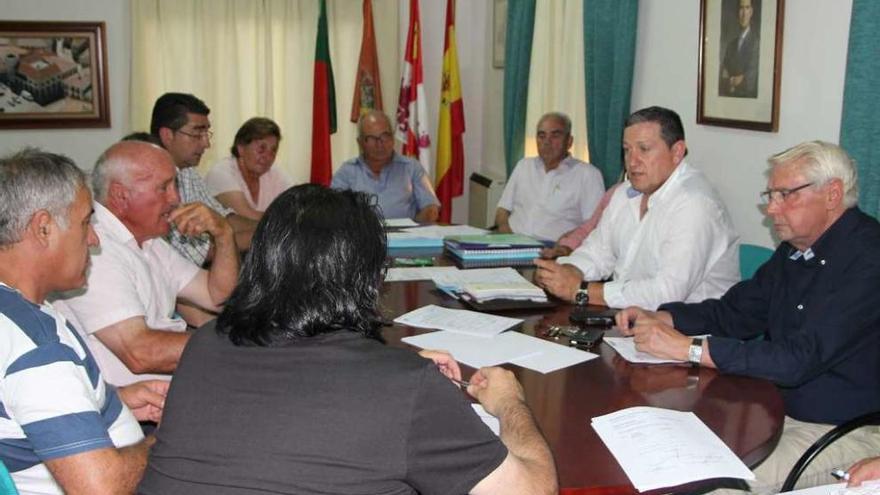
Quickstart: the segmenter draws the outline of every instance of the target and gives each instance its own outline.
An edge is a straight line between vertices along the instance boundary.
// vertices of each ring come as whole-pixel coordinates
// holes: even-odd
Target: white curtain
[[[248,117],[263,116],[275,120],[281,128],[283,137],[276,164],[289,174],[296,183],[308,181],[310,172],[313,72],[319,2],[312,0],[131,0],[132,38],[132,72],[130,93],[132,129],[148,131],[152,106],[157,97],[168,91],[191,93],[204,100],[211,109],[210,117],[215,136],[200,165],[203,175],[215,162],[228,155],[236,130]],[[349,119],[362,31],[362,2],[349,0],[327,0],[331,58],[335,77],[338,131],[331,137],[334,168],[357,154],[356,127]],[[373,0],[373,8],[385,111],[393,116],[399,87],[398,5],[396,0]]]
[[[536,2],[535,21],[531,56],[526,123],[525,156],[536,156],[535,131],[540,116],[549,111],[561,111],[571,118],[574,141],[571,151],[573,156],[588,162],[587,124],[585,86],[583,26],[583,0],[555,0],[550,2],[542,1]]]

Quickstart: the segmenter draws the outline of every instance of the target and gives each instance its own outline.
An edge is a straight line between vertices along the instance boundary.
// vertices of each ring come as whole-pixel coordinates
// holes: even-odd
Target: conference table
[[[650,406],[693,412],[751,468],[772,452],[781,432],[783,417],[783,402],[775,386],[765,380],[719,374],[714,370],[681,364],[651,365],[629,364],[604,342],[591,350],[600,357],[580,364],[545,374],[509,364],[503,366],[515,373],[524,388],[527,402],[554,454],[562,493],[568,495],[610,495],[639,493],[633,488],[624,472],[590,425],[591,418],[634,406]],[[407,312],[429,304],[453,308],[468,309],[461,302],[437,290],[431,281],[385,282],[381,296],[383,317],[390,321]],[[523,323],[513,330],[541,338],[551,325],[569,324],[570,305],[561,302],[553,309],[504,311],[496,314],[523,319]],[[390,346],[409,347],[399,339],[430,331],[401,325],[386,326],[383,334]],[[650,494],[669,493],[698,488],[698,484],[644,492]],[[463,374],[466,378],[475,370],[463,365]],[[434,258],[436,264],[449,264],[441,255]],[[614,335],[617,331],[611,330],[605,335]],[[530,269],[523,274],[530,278]]]

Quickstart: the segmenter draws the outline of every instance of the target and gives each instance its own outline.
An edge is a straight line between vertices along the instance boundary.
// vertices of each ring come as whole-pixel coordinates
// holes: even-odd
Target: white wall
[[[0,130],[0,156],[27,146],[37,146],[46,150],[65,154],[73,159],[82,168],[90,170],[99,154],[129,131],[128,94],[130,66],[129,5],[128,0],[0,0],[0,12],[4,20],[79,21],[102,21],[106,22],[107,64],[109,71],[109,91],[112,128],[90,129],[62,129]]]
[[[639,23],[632,103],[633,110],[655,104],[677,110],[684,122],[689,150],[689,161],[703,170],[718,189],[727,205],[743,242],[771,247],[775,243],[758,207],[758,193],[766,187],[766,157],[805,140],[819,139],[838,142],[850,16],[852,1],[799,0],[786,2],[784,28],[779,133],[772,133],[738,130],[696,124],[696,106],[699,27],[699,0],[639,0]]]

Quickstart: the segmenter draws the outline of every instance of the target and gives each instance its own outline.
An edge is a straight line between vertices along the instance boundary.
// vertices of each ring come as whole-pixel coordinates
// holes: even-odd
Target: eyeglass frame
[[[394,136],[391,131],[386,131],[377,135],[373,135],[365,134],[360,136],[363,143],[369,145],[373,146],[380,142],[384,144],[391,142],[393,142]]]
[[[768,205],[774,202],[784,203],[792,194],[814,185],[816,182],[809,182],[793,188],[782,188],[768,189],[759,193],[763,204]]]
[[[194,139],[201,140],[206,139],[210,142],[212,140],[214,135],[213,131],[209,130],[204,130],[203,132],[195,133],[188,132],[181,129],[173,130],[173,132],[179,133]]]

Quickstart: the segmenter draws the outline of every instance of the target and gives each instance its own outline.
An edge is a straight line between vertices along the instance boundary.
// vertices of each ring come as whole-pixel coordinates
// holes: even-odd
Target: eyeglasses
[[[394,138],[390,132],[384,132],[378,135],[363,135],[362,138],[365,144],[370,145],[374,145],[380,142],[386,144]]]
[[[208,130],[201,131],[194,133],[187,132],[179,129],[174,131],[197,140],[201,140],[204,139],[210,141],[213,137],[213,131]]]
[[[773,202],[785,202],[790,195],[801,190],[813,185],[815,183],[811,182],[792,188],[786,188],[768,189],[760,193],[763,204],[769,204]]]

